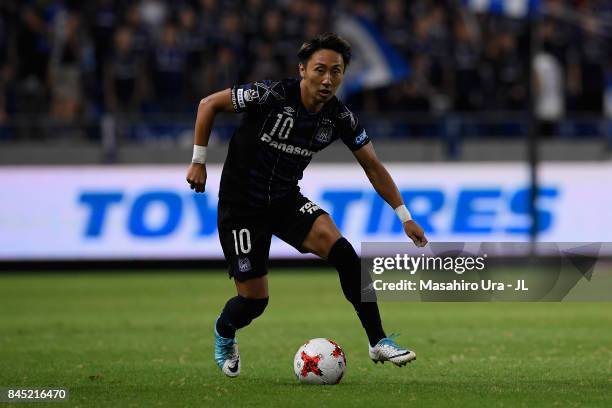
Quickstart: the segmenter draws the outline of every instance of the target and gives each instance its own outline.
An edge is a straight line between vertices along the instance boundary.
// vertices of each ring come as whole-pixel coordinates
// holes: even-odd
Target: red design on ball
[[[346,364],[346,359],[344,351],[340,348],[340,347],[336,342],[332,341],[334,340],[326,339],[335,346],[335,348],[332,352],[332,356],[336,357],[342,356],[343,359],[345,364]]]
[[[318,366],[320,360],[320,356],[316,356],[312,357],[308,355],[303,351],[301,353],[301,358],[303,362],[303,366],[300,373],[301,377],[306,377],[309,372],[310,372],[321,377],[322,373]]]

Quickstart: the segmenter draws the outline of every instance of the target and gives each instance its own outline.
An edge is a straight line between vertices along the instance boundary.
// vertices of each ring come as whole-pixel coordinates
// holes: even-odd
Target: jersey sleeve
[[[285,86],[282,81],[265,80],[234,86],[231,90],[231,98],[234,111],[238,113],[245,112],[257,112],[276,105],[285,99]]]
[[[364,127],[359,122],[357,118],[346,106],[342,106],[338,116],[340,136],[339,136],[347,147],[352,151],[356,151],[370,142],[370,138],[368,136]]]

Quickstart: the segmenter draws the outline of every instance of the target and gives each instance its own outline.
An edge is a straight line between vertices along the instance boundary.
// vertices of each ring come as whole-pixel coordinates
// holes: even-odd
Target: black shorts
[[[301,246],[317,217],[328,213],[298,192],[285,199],[279,204],[264,208],[253,208],[226,202],[220,200],[218,207],[218,226],[219,236],[224,255],[229,265],[229,275],[240,282],[266,275],[272,234],[276,236],[303,253],[307,252]]]

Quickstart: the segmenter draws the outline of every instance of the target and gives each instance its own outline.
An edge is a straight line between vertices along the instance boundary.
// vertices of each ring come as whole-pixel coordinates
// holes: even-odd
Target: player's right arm
[[[207,175],[205,161],[205,153],[209,140],[215,116],[220,112],[235,112],[232,102],[231,91],[229,88],[210,95],[201,100],[198,107],[194,133],[194,155],[191,163],[188,169],[186,179],[192,189],[198,192],[204,192]]]

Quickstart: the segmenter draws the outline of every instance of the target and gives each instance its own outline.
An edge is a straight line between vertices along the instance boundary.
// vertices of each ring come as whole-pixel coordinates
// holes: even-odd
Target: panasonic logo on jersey
[[[271,136],[265,133],[261,137],[261,141],[268,143],[269,146],[282,151],[286,153],[304,156],[309,157],[315,153],[313,151],[303,148],[284,143],[280,143],[276,141],[272,140]]]

